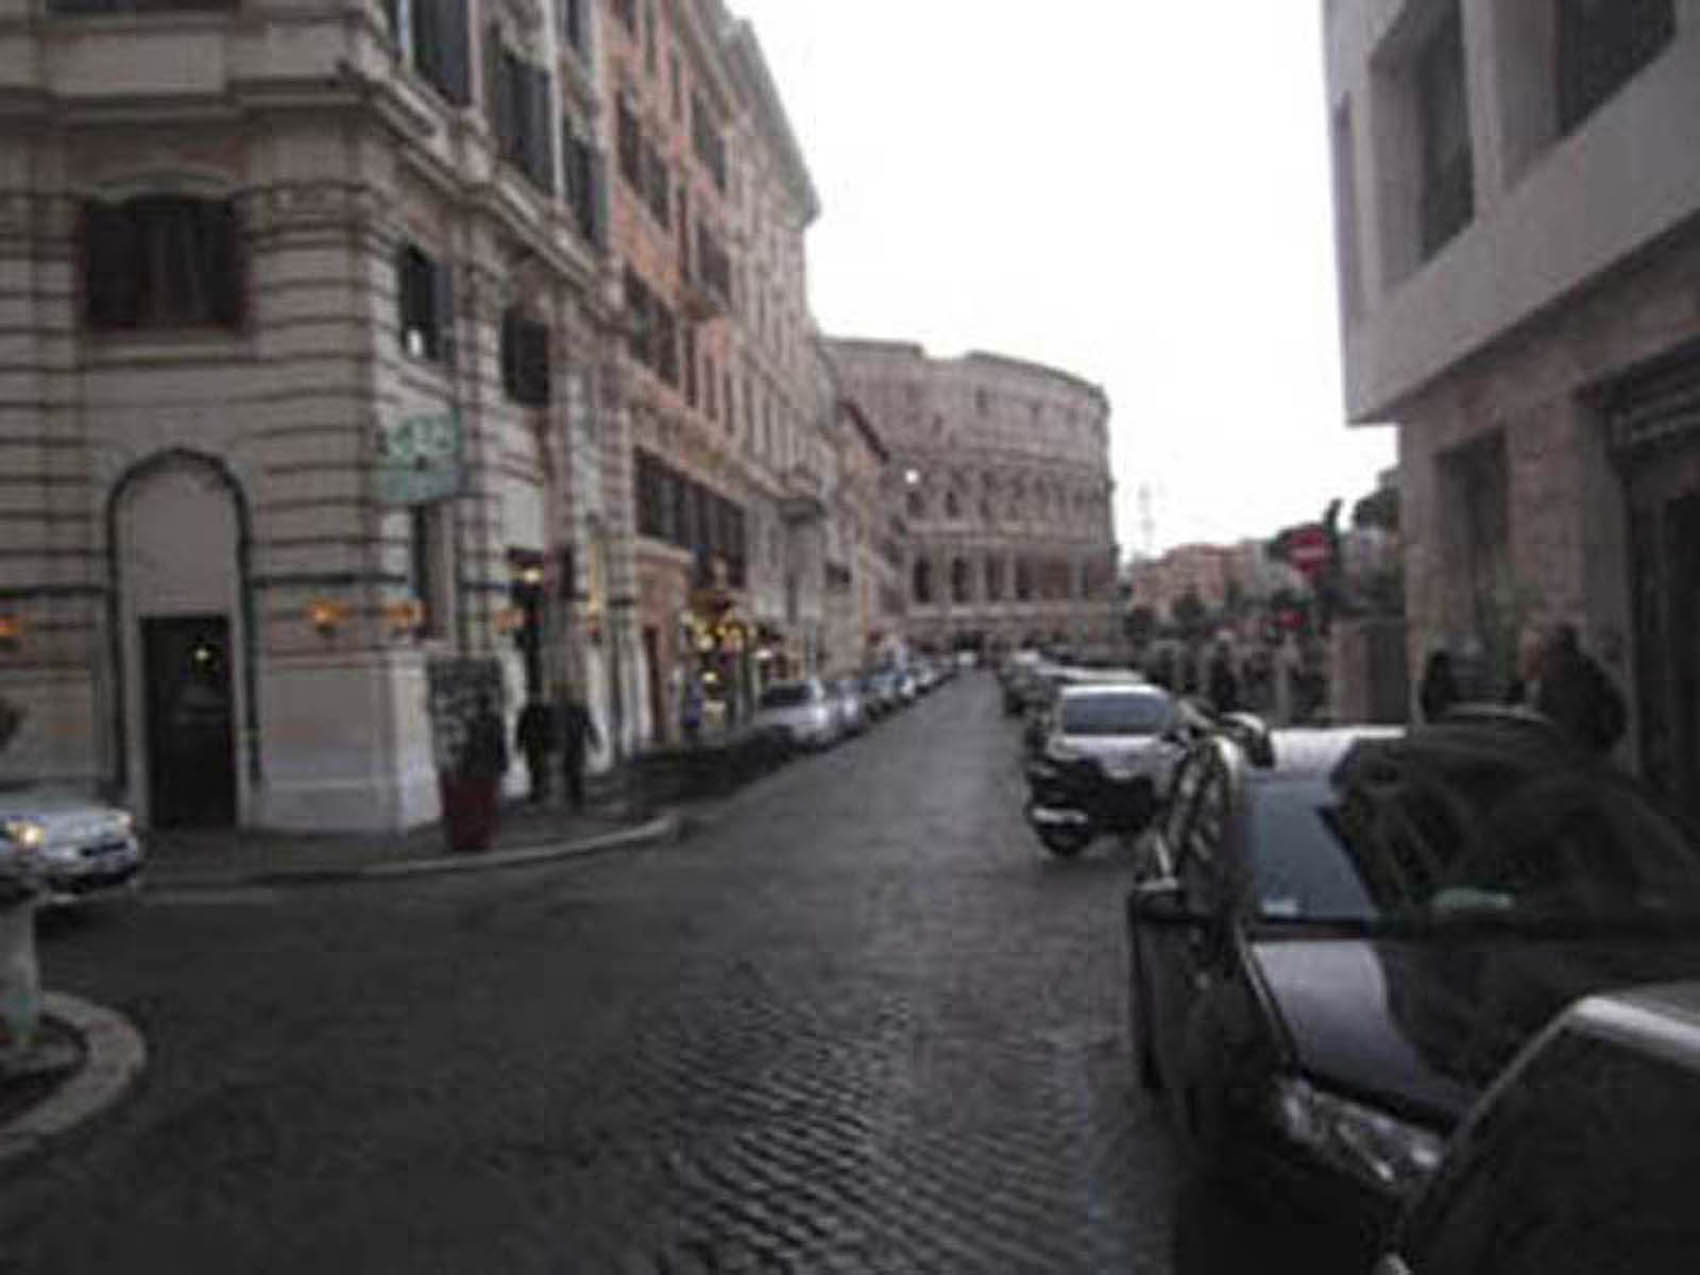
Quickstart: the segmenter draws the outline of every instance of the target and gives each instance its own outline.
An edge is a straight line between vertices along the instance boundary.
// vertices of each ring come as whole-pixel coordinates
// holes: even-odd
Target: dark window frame
[[[404,352],[429,362],[453,368],[455,355],[453,282],[452,267],[435,259],[416,243],[409,241],[399,245],[396,257],[398,316],[398,339]],[[421,335],[421,348],[416,356],[408,348],[408,333],[417,330]]]
[[[1556,0],[1555,72],[1559,135],[1569,136],[1671,45],[1676,33],[1675,0],[1614,0],[1591,6],[1587,0]]]
[[[1420,136],[1421,189],[1419,213],[1420,259],[1427,262],[1469,225],[1475,214],[1474,158],[1461,6],[1454,0],[1445,15],[1417,53],[1412,70]]]
[[[504,312],[501,329],[500,356],[503,389],[509,400],[522,406],[538,408],[547,406],[551,400],[550,354],[551,330],[548,324],[530,317],[516,306]]]
[[[241,329],[245,321],[247,274],[243,227],[233,199],[150,192],[114,203],[88,199],[82,206],[79,235],[83,324],[91,330]]]

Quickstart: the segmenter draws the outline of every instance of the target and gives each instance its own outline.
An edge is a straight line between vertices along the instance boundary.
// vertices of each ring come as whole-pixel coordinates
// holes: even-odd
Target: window
[[[628,267],[625,274],[625,295],[631,326],[628,349],[632,357],[675,386],[679,383],[678,323],[672,311],[663,304],[635,272]]]
[[[500,353],[503,386],[508,398],[522,405],[536,407],[548,405],[550,398],[550,329],[546,324],[527,318],[511,308],[503,317]]]
[[[681,63],[676,52],[670,56],[670,74],[672,114],[676,121],[683,121],[684,102]]]
[[[1473,164],[1461,18],[1457,3],[1452,4],[1445,18],[1418,54],[1415,69],[1421,139],[1422,185],[1420,217],[1422,259],[1426,261],[1467,225],[1474,213]]]
[[[398,325],[403,349],[412,356],[452,367],[454,360],[454,307],[451,269],[426,255],[417,245],[406,244],[399,250],[397,263],[398,285]]]
[[[502,159],[517,168],[539,190],[549,195],[555,192],[554,150],[550,122],[553,116],[549,77],[545,69],[528,64],[503,43],[498,28],[493,25],[488,30],[486,49],[489,63],[489,81],[486,91],[488,113]]]
[[[1560,133],[1568,134],[1657,56],[1674,39],[1675,0],[1557,0],[1557,84]]]
[[[1147,736],[1159,734],[1170,726],[1173,714],[1172,704],[1167,695],[1160,692],[1105,691],[1083,695],[1072,695],[1062,701],[1060,707],[1060,726],[1063,734],[1079,736]]]
[[[952,561],[951,570],[951,590],[953,602],[959,605],[969,603],[972,599],[971,576],[969,565],[965,559],[957,558]]]
[[[593,145],[572,120],[563,121],[564,193],[579,234],[589,243],[601,247],[604,239],[602,158],[597,153]]]
[[[920,559],[914,563],[912,573],[912,594],[914,602],[918,605],[929,605],[933,600],[932,571],[930,560]]]
[[[946,492],[944,504],[946,517],[954,520],[960,518],[962,510],[961,499],[957,491],[953,489]]]
[[[732,302],[731,267],[729,255],[709,227],[699,221],[697,228],[697,265],[696,276],[708,290],[714,293],[730,308]]]
[[[1017,600],[1024,602],[1031,600],[1033,592],[1032,566],[1029,560],[1023,558],[1017,560],[1015,572],[1015,588]]]
[[[622,96],[617,101],[617,153],[621,174],[627,183],[640,193],[645,190],[645,175],[643,153],[643,140],[634,109],[626,97]]]
[[[629,34],[635,37],[638,33],[638,22],[636,6],[636,0],[610,0],[616,17],[627,30]]]
[[[703,359],[702,385],[706,413],[710,419],[719,419],[716,367],[712,356],[705,353]]]
[[[91,329],[118,329],[202,326],[236,327],[241,322],[244,286],[238,220],[232,202],[167,195],[141,196],[116,205],[90,201],[83,209],[84,313]]]
[[[729,370],[723,373],[722,392],[723,390],[724,420],[730,432],[736,432],[736,417],[734,395],[734,380]]]
[[[591,53],[589,21],[589,7],[593,0],[561,0],[562,36],[565,42],[582,56],[588,58]]]
[[[645,25],[644,33],[646,70],[651,77],[656,76],[658,69],[658,22],[654,0],[646,0],[644,9]]]
[[[982,416],[988,414],[990,405],[990,395],[982,389],[975,392],[975,401],[977,413]]]
[[[470,27],[466,0],[413,0],[409,10],[411,30],[409,44],[414,68],[449,101],[460,106],[470,105],[472,98],[470,69],[471,51]]]
[[[440,523],[436,505],[415,505],[408,510],[408,576],[410,592],[421,608],[419,631],[426,635],[440,634],[442,619],[440,585],[443,575],[438,566],[441,549]]]
[[[670,309],[658,303],[655,308],[657,320],[655,340],[655,370],[669,386],[679,387],[680,381],[679,332],[677,319]]]
[[[694,153],[713,178],[716,186],[723,193],[727,192],[727,164],[725,144],[722,132],[710,110],[700,95],[693,93],[691,99],[691,130]]]
[[[698,365],[695,327],[687,323],[682,330],[683,348],[684,395],[687,405],[694,408],[698,405],[699,398],[698,385]]]
[[[998,602],[1002,600],[1004,591],[1004,563],[1000,558],[987,558],[985,565],[985,594],[987,601]]]

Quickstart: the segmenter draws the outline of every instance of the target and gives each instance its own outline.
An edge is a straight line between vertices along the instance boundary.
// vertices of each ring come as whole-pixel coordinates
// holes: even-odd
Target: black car
[[[1700,1041],[1700,984],[1689,982],[1585,998],[1539,1036],[1493,1086],[1453,1139],[1441,1168],[1407,1210],[1375,1269],[1378,1275],[1432,1275],[1480,1271],[1503,1275],[1550,1275],[1624,1271],[1642,1275],[1689,1275],[1700,1256],[1700,1216],[1693,1207],[1693,1189],[1700,1176]]]
[[[1402,1198],[1434,1170],[1446,1135],[1520,1046],[1577,996],[1624,984],[1662,981],[1700,973],[1700,845],[1626,776],[1569,750],[1556,734],[1530,722],[1483,720],[1441,724],[1405,734],[1356,730],[1278,732],[1257,750],[1223,734],[1206,737],[1183,762],[1127,907],[1132,954],[1130,1008],[1140,1080],[1164,1093],[1189,1171],[1178,1247],[1225,1244],[1234,1233],[1266,1262],[1276,1252],[1310,1270],[1367,1270]]]

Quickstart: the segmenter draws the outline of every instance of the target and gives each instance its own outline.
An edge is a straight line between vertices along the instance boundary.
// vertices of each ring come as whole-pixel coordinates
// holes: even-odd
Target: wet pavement
[[[52,923],[41,945],[48,983],[126,1012],[149,1037],[151,1069],[129,1105],[47,1160],[0,1181],[0,1271],[690,1271],[1166,1271],[1172,1162],[1162,1123],[1134,1088],[1124,1021],[1125,946],[1119,919],[1128,865],[1105,847],[1074,863],[1048,860],[1021,821],[1018,741],[988,675],[969,675],[859,739],[791,766],[739,794],[681,843],[483,877],[160,894],[136,907]]]

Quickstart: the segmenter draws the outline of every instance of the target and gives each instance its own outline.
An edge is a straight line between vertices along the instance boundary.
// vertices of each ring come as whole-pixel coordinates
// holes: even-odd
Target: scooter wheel
[[[1047,831],[1040,834],[1040,838],[1047,850],[1055,856],[1062,858],[1073,858],[1087,847],[1091,839],[1088,834],[1072,831]]]

